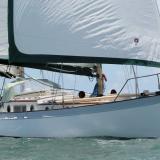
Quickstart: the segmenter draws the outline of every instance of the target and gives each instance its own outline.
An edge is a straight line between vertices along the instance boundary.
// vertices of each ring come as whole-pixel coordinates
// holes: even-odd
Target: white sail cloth
[[[8,0],[1,0],[0,3],[0,64],[2,63],[8,63],[9,55],[9,50],[8,33]],[[92,69],[94,65],[95,64],[63,64],[63,66],[61,67],[62,64],[50,64],[50,68],[48,69],[57,71],[62,68],[67,72],[68,73],[67,69],[68,71],[69,69],[69,73],[75,73],[75,71],[77,71],[76,73],[78,74],[91,75]],[[0,73],[4,73],[7,72],[13,75],[17,75],[18,73],[18,68],[13,66],[9,67],[5,65],[0,65]],[[12,53],[14,54],[14,50]],[[46,69],[45,67],[44,69]],[[3,62],[2,61],[3,59]]]
[[[1,0],[0,3],[0,61],[3,60],[8,60],[8,45],[9,47],[8,42],[8,30],[7,11],[8,5],[7,0]]]
[[[117,59],[143,60],[145,61],[160,62],[160,16],[156,0],[62,0],[13,0],[14,14],[13,21],[14,19],[14,32],[15,44],[19,51],[27,55],[55,55],[76,57],[77,56],[84,57],[107,58],[111,58],[115,64]]]
[[[6,0],[0,0],[0,76],[4,76],[10,78],[18,75],[19,74],[19,70],[18,67],[14,66],[8,66],[7,63],[8,65],[9,54],[8,47],[9,49],[8,36],[8,1]]]

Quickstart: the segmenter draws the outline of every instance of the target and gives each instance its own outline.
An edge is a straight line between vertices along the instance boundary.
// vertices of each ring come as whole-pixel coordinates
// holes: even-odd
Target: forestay
[[[12,63],[17,64],[34,66],[40,64],[46,64],[56,62],[80,62],[105,63],[128,64],[134,64],[154,66],[160,66],[160,16],[156,0],[62,0],[11,0],[9,3],[9,25],[10,60]]]

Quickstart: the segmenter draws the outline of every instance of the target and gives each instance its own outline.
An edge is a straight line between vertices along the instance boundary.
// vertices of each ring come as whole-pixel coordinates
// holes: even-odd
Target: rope
[[[62,83],[61,88],[62,95],[62,99],[63,109],[64,107],[64,93],[62,89],[63,87],[64,89],[64,79],[62,71],[61,72],[61,79]],[[61,65],[61,70],[62,68],[62,63]]]

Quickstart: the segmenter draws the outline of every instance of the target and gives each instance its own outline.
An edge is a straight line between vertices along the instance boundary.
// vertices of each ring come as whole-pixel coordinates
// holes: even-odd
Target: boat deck
[[[35,92],[33,93],[23,94],[15,96],[13,99],[8,102],[5,102],[3,107],[1,107],[0,112],[25,112],[34,111],[47,110],[51,110],[65,108],[70,108],[83,106],[96,105],[108,103],[118,101],[122,101],[126,100],[135,99],[139,97],[142,97],[142,95],[130,94],[120,94],[122,95],[114,94],[110,94],[105,96],[97,97],[90,97],[90,95],[86,95],[86,97],[84,98],[80,98],[77,96],[72,95],[74,94],[67,94],[63,96],[62,93],[58,95],[54,95],[49,93],[41,92]],[[150,93],[147,95],[144,96],[152,96],[156,94],[154,93]]]

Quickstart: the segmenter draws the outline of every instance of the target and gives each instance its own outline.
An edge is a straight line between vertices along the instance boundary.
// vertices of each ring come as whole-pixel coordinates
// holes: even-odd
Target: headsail
[[[9,32],[10,54],[11,63],[31,66],[35,66],[41,64],[46,64],[56,62],[65,62],[67,63],[74,62],[94,63],[101,62],[99,63],[134,64],[156,66],[160,66],[160,16],[156,0],[153,1],[149,0],[75,0],[53,0],[44,1],[36,0],[11,0],[9,3]]]

